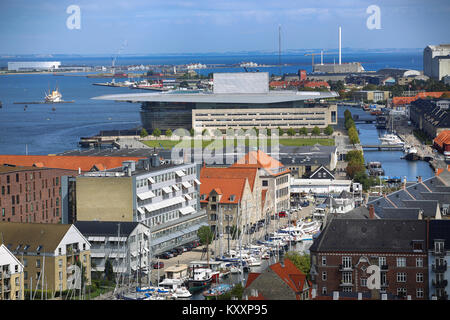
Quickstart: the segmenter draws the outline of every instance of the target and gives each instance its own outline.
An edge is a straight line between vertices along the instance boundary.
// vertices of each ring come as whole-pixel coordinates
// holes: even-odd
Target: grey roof
[[[128,222],[106,221],[78,221],[73,225],[85,236],[118,236],[118,232],[120,231],[120,236],[129,236],[134,229],[139,225],[139,222]],[[120,230],[119,229],[120,224]]]
[[[286,166],[293,165],[308,166],[312,165],[325,166],[329,165],[331,161],[331,157],[329,156],[318,156],[310,155],[312,156],[306,155],[297,155],[299,156],[285,157],[281,157],[279,161],[284,165]]]
[[[433,248],[434,244],[433,240],[437,239],[442,240],[444,240],[444,247],[446,250],[450,250],[450,220],[430,220],[429,223],[429,232],[430,238],[429,245],[429,249]]]
[[[333,219],[314,242],[310,249],[313,252],[321,251],[332,252],[341,251],[364,252],[413,252],[411,240],[426,240],[426,221],[420,220],[404,220],[356,219]]]
[[[345,213],[340,214],[335,218],[342,219],[369,219],[369,209],[364,206],[361,206],[357,207],[352,210]]]
[[[418,219],[420,210],[419,208],[383,208],[380,218],[387,219],[404,219],[409,220]]]
[[[429,217],[435,217],[437,209],[439,205],[438,201],[434,200],[415,200],[417,201],[405,200],[407,201],[403,201],[405,206],[405,207],[412,208],[418,208],[422,210],[423,210],[423,215]]]
[[[450,204],[450,192],[434,192],[432,193],[422,193],[422,197],[426,200],[437,200],[441,205],[444,204]]]
[[[267,93],[252,94],[238,93],[223,94],[205,93],[142,93],[105,95],[92,98],[98,100],[128,101],[129,102],[181,102],[204,103],[242,103],[261,104],[308,100],[313,99],[320,99],[340,96],[335,92],[322,92],[290,91],[284,90],[282,91],[270,91]]]

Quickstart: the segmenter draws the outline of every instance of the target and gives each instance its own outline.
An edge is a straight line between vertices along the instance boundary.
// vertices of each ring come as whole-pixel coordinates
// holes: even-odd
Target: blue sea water
[[[0,111],[0,154],[25,154],[27,149],[28,154],[52,154],[77,149],[80,137],[95,135],[101,130],[122,129],[131,129],[140,125],[140,118],[139,114],[140,104],[97,100],[90,98],[106,94],[137,92],[144,92],[135,89],[105,87],[91,85],[96,82],[106,82],[112,79],[90,78],[83,76],[57,76],[49,74],[31,74],[29,75],[0,75],[0,101],[4,104]],[[245,61],[252,61],[261,64],[274,65],[278,63],[278,55],[204,55],[198,56],[187,55],[181,56],[118,57],[117,65],[157,65],[176,65],[197,62],[210,65],[229,65]],[[376,70],[387,67],[422,69],[422,51],[411,52],[371,53],[366,52],[346,54],[343,61],[360,61],[367,70]],[[311,70],[311,57],[302,55],[282,55],[282,73],[297,73],[299,69]],[[13,102],[42,101],[46,91],[57,86],[65,101],[74,100],[74,103],[48,105],[50,104],[28,104],[26,111],[23,104],[15,104]],[[59,59],[63,65],[85,65],[94,66],[111,64],[111,57],[72,57]],[[219,66],[215,69],[202,69],[199,73],[206,74],[213,72],[242,72],[244,68],[223,68]],[[281,71],[279,65],[259,70],[277,74]],[[6,66],[8,59],[1,58],[0,66]],[[331,62],[329,57],[324,62]],[[53,105],[57,110],[52,110]]]

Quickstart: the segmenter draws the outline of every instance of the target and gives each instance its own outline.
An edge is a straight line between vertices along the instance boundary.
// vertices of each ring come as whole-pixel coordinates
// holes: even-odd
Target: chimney
[[[339,25],[339,66],[341,63],[341,28]]]
[[[374,208],[373,204],[370,204],[369,207],[369,219],[375,219],[375,215]]]
[[[402,185],[402,189],[405,190],[406,188],[406,184],[407,180],[406,177],[404,177]]]
[[[422,183],[422,176],[418,176],[418,180],[417,181],[418,183]]]

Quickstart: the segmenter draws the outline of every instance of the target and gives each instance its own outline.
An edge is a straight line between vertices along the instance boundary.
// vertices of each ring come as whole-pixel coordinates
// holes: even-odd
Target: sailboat
[[[393,124],[393,120],[392,118],[390,119],[391,127],[390,133],[387,133],[378,138],[380,140],[382,145],[397,146],[402,146],[405,144],[404,143],[400,138],[399,136],[394,133]]]

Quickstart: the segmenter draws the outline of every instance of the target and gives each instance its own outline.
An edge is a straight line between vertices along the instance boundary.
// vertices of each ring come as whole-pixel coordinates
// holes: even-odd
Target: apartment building
[[[427,236],[426,220],[415,220],[341,219],[333,219],[321,233],[310,248],[311,258],[311,276],[314,288],[318,296],[326,296],[333,292],[348,293],[361,293],[376,292],[379,296],[383,294],[391,295],[399,299],[425,300],[428,296],[428,258],[426,242]],[[370,288],[375,276],[379,279],[379,287]],[[372,278],[372,271],[368,270],[374,266],[378,267],[379,271]]]
[[[0,166],[0,221],[12,222],[60,223],[68,220],[67,211],[64,211],[63,201],[66,194],[62,185],[62,180],[69,176],[75,175],[76,171],[61,169],[8,165]]]
[[[23,266],[23,286],[25,290],[48,290],[54,293],[64,291],[70,289],[82,289],[82,284],[89,285],[91,282],[91,268],[90,245],[89,241],[83,236],[75,226],[66,224],[21,223],[13,222],[0,222],[0,232],[3,238],[3,243],[20,262]]]
[[[197,230],[203,225],[207,225],[206,213],[200,209],[199,198],[198,194],[200,183],[198,179],[199,172],[195,163],[183,164],[168,163],[162,164],[158,156],[137,161],[124,161],[121,167],[103,171],[86,173],[77,177],[76,181],[77,195],[77,216],[79,221],[100,221],[141,222],[151,228],[152,238],[152,245],[155,249],[154,254],[156,254],[197,239]]]
[[[24,277],[23,266],[21,262],[17,259],[5,245],[0,243],[0,300],[24,300]]]
[[[450,274],[450,270],[448,268],[448,264],[450,261],[450,220],[432,220],[428,222],[428,231],[429,235],[428,246],[428,265],[429,275],[428,279],[429,295],[429,299],[444,300],[448,300]]]
[[[152,249],[150,246],[150,228],[143,223],[135,222],[95,221],[77,221],[74,225],[88,240],[91,244],[91,267],[93,272],[104,272],[107,259],[111,263],[114,273],[121,273],[132,274],[139,270],[147,271],[151,266],[152,257],[151,256]]]

